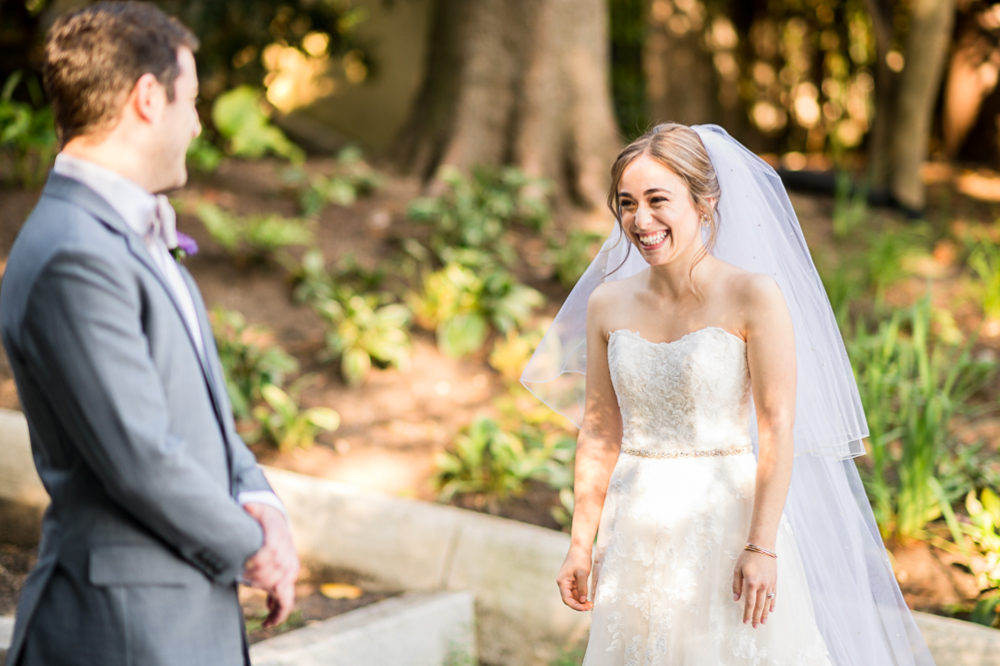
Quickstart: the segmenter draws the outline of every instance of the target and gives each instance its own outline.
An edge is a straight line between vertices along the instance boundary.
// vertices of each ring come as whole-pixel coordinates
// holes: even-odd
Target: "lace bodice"
[[[629,330],[617,330],[611,333],[608,347],[609,367],[621,414],[623,426],[623,445],[654,452],[709,450],[749,444],[748,424],[750,385],[745,342],[717,326],[696,330],[670,343],[654,343]]]

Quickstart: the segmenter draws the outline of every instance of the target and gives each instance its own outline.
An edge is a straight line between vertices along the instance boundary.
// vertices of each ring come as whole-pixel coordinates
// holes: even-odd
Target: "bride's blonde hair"
[[[635,140],[621,151],[611,169],[612,180],[607,202],[624,236],[621,218],[621,211],[618,199],[618,191],[623,174],[627,167],[639,157],[648,156],[670,169],[686,184],[695,208],[708,220],[709,235],[705,247],[692,266],[696,265],[714,246],[717,236],[718,226],[716,210],[721,194],[716,172],[703,143],[697,133],[688,126],[677,123],[663,123],[657,125]]]

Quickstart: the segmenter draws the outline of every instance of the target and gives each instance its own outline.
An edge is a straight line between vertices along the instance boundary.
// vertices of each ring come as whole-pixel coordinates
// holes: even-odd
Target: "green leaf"
[[[342,375],[348,385],[353,387],[361,385],[367,378],[371,369],[371,358],[368,352],[363,349],[356,347],[350,347],[344,351],[341,360],[341,365]]]
[[[298,414],[298,407],[288,394],[278,387],[272,384],[268,384],[261,388],[261,395],[271,408],[288,422]]]
[[[340,418],[339,413],[330,408],[322,407],[315,407],[307,410],[304,415],[312,425],[327,431],[334,431],[339,428],[340,422]]]
[[[484,345],[488,331],[488,325],[484,317],[477,313],[457,314],[443,323],[438,330],[438,345],[443,354],[452,358],[460,358],[479,350]]]

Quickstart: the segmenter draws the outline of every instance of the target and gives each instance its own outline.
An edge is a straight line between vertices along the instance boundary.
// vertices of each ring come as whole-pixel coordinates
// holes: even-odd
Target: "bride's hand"
[[[588,580],[591,569],[591,553],[579,548],[571,547],[558,574],[557,583],[564,603],[571,608],[578,611],[588,611],[593,609],[593,603],[587,599],[588,595]]]
[[[744,550],[738,559],[735,568],[732,588],[735,602],[744,599],[744,609],[743,622],[752,621],[754,628],[766,622],[769,614],[774,611],[777,573],[776,560],[769,556]]]

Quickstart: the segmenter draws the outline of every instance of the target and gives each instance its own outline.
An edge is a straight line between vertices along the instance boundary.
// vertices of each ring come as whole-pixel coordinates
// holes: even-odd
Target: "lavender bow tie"
[[[158,237],[163,241],[168,250],[178,247],[178,237],[176,227],[176,214],[169,201],[167,196],[161,194],[156,196],[156,204],[146,236],[147,242]]]

